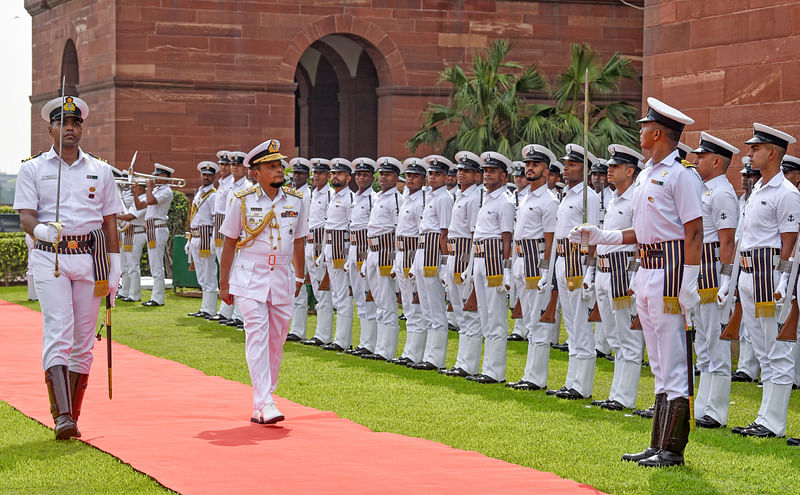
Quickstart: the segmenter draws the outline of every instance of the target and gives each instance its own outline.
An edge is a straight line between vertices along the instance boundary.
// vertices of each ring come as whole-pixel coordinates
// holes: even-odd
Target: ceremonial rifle
[[[793,295],[797,281],[798,269],[798,265],[800,254],[800,236],[798,236],[798,240],[796,240],[789,280],[784,298],[784,303],[782,306],[777,319],[778,327],[778,334],[776,340],[781,341],[791,341],[793,342],[797,340],[797,325],[798,313],[797,302],[793,299]],[[793,313],[792,318],[789,316]]]
[[[729,292],[722,310],[721,330],[720,339],[730,341],[739,341],[739,330],[741,322],[742,311],[741,304],[736,294],[736,287],[738,284],[738,279],[741,261],[739,247],[740,249],[741,238],[736,245],[736,249],[734,258],[729,286]],[[735,300],[735,305],[733,311],[731,315],[731,306]]]

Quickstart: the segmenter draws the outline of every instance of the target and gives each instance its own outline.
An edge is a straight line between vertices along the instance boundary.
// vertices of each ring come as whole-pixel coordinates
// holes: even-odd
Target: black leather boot
[[[82,402],[84,397],[88,382],[88,374],[82,374],[71,371],[69,371],[69,379],[71,395],[72,411],[72,415],[76,425],[76,433],[73,437],[81,437],[81,434],[77,427],[77,422],[80,414]]]
[[[77,434],[77,427],[75,421],[72,416],[71,403],[71,399],[67,366],[60,365],[53,366],[45,371],[45,379],[47,386],[52,417],[54,418],[56,439],[60,440],[69,439]]]
[[[661,394],[655,395],[653,419],[653,426],[651,434],[651,443],[649,447],[642,452],[633,454],[624,454],[621,460],[636,462],[656,455],[661,448],[661,442],[666,411],[666,394]]]
[[[683,453],[688,440],[690,428],[689,407],[689,398],[678,398],[667,402],[667,409],[662,438],[661,450],[655,455],[637,462],[640,466],[651,467],[666,467],[684,465]]]

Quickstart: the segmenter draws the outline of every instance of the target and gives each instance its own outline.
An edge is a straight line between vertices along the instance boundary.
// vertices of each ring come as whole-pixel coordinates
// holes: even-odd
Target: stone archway
[[[296,70],[295,79],[297,86],[295,118],[299,120],[295,126],[295,141],[301,156],[317,156],[329,158],[341,156],[351,159],[360,156],[376,157],[378,133],[378,73],[372,60],[357,40],[339,35],[327,35],[309,46],[300,59]]]
[[[77,86],[79,85],[79,69],[78,58],[75,44],[72,39],[68,39],[65,44],[62,55],[61,68],[61,74],[63,74],[65,79],[65,94],[74,96],[78,96]],[[61,77],[59,78],[59,94],[60,90]]]

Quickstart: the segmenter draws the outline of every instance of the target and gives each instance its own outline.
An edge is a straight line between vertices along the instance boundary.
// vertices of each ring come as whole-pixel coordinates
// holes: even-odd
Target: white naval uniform
[[[728,408],[730,400],[731,360],[730,342],[719,338],[721,327],[722,309],[717,305],[716,298],[711,302],[699,305],[695,320],[696,333],[694,346],[697,357],[695,366],[701,373],[694,405],[695,419],[708,415],[723,425],[727,424]],[[703,243],[719,242],[718,231],[722,229],[736,229],[739,217],[738,202],[735,192],[724,173],[703,183],[702,201],[703,209]],[[720,274],[720,263],[717,259],[717,279]]]
[[[473,276],[482,333],[485,343],[485,349],[481,373],[501,382],[505,380],[507,339],[507,318],[508,314],[507,301],[507,292],[502,284],[498,287],[488,287],[486,258],[474,257]],[[514,227],[514,205],[513,200],[504,186],[484,194],[483,203],[478,213],[474,234],[474,242],[500,238],[503,232],[513,233]]]
[[[454,278],[455,255],[451,253],[448,259],[447,273],[448,292],[453,307],[453,311],[459,331],[459,340],[458,351],[454,367],[461,369],[471,376],[479,373],[482,344],[481,324],[479,313],[474,311],[464,311],[463,306],[471,291],[471,287],[464,284],[457,284]],[[450,224],[448,230],[448,239],[472,239],[482,199],[481,191],[474,183],[465,191],[457,190]],[[465,256],[470,256],[468,251]]]
[[[130,289],[130,268],[129,264],[130,260],[123,253],[123,246],[124,234],[118,231],[118,244],[120,248],[120,264],[121,272],[120,285],[117,294],[117,298],[127,297]],[[123,203],[123,213],[127,213],[133,204],[133,198],[132,193],[129,187],[126,187],[119,192]]]
[[[445,299],[445,292],[441,277],[445,275],[437,272],[427,277],[424,273],[425,258],[423,249],[418,249],[414,261],[414,268],[420,302],[420,306],[427,330],[427,335],[423,361],[434,365],[438,368],[444,368],[446,359],[448,327],[447,318],[447,307]],[[426,199],[419,225],[420,238],[427,233],[441,233],[442,229],[447,229],[451,221],[453,205],[453,198],[446,187],[442,186],[435,190],[426,191]],[[438,259],[435,265],[439,265]]]
[[[761,367],[761,377],[763,384],[761,407],[755,422],[767,428],[780,437],[785,434],[789,398],[794,378],[793,371],[794,362],[792,357],[794,343],[776,340],[778,330],[775,316],[755,318],[754,326],[749,328],[753,349]],[[800,192],[784,177],[783,172],[779,172],[765,184],[762,178],[757,182],[747,203],[742,230],[740,252],[746,252],[756,248],[773,248],[781,250],[782,244],[779,233],[797,232],[800,213]],[[755,315],[753,274],[741,272],[739,278],[739,290],[743,315]],[[781,276],[776,268],[772,273],[776,286]],[[773,259],[773,267],[777,268],[777,255]]]
[[[251,188],[252,192],[233,199],[228,206],[224,222],[220,230],[226,237],[237,239],[246,237],[242,224],[241,204],[244,200],[247,220],[251,228],[256,227],[272,210],[279,229],[270,228],[269,224],[252,243],[238,248],[231,269],[228,292],[236,297],[242,313],[246,338],[246,356],[253,389],[253,407],[258,410],[273,402],[272,394],[277,387],[279,370],[294,297],[295,275],[292,260],[295,240],[304,237],[308,232],[305,206],[301,198],[280,189],[272,201],[257,185]]]
[[[255,185],[249,180],[248,181],[246,174],[239,179],[231,183],[227,193],[226,204],[226,212],[228,206],[232,203],[235,198],[234,194]],[[238,320],[242,321],[242,315],[236,298],[234,298],[234,302],[231,317],[232,320]]]
[[[372,292],[376,307],[377,332],[374,347],[374,353],[388,360],[394,358],[396,353],[399,335],[399,323],[397,301],[394,281],[390,275],[380,275],[379,270],[379,253],[370,249],[367,259],[362,269],[366,276],[368,286]],[[368,234],[370,238],[389,233],[395,231],[399,212],[403,204],[403,197],[394,187],[386,191],[381,191],[377,193],[370,216],[368,227]]]
[[[224,216],[228,201],[228,195],[234,181],[233,174],[229,175],[219,180],[214,205],[214,215],[218,214]],[[228,319],[232,317],[234,306],[228,304],[224,301],[220,300],[217,313]],[[215,242],[215,251],[218,264],[221,262],[222,245],[216,246]]]
[[[517,214],[526,197],[530,192],[530,185],[527,185],[520,190],[514,191],[514,199],[516,214]],[[514,328],[511,335],[515,334],[525,339],[528,337],[528,328],[524,325],[523,317],[515,320]],[[517,285],[513,283],[509,295],[509,307],[514,308],[519,298],[519,294]],[[516,250],[513,250],[512,255],[512,264],[516,264],[517,256]]]
[[[652,164],[652,158],[637,179],[638,186],[634,190],[634,229],[639,244],[646,244],[685,239],[684,224],[701,217],[702,211],[701,195],[702,183],[696,171],[685,167],[675,159],[679,156],[676,149],[657,164]],[[664,314],[664,269],[649,269],[642,267],[637,272],[635,281],[637,310],[642,325],[651,368],[654,375],[655,394],[666,394],[668,401],[688,397],[688,381],[686,355],[686,325],[684,314]]]
[[[568,336],[569,350],[569,365],[564,387],[568,390],[574,389],[584,397],[589,397],[592,393],[596,356],[594,337],[591,324],[588,320],[589,311],[593,308],[582,298],[582,288],[579,284],[571,292],[568,288],[564,255],[558,255],[555,265],[559,301],[563,312],[564,324]],[[583,223],[583,181],[567,190],[558,208],[555,234],[556,242],[567,237],[572,228]],[[599,224],[600,201],[597,195],[590,187],[587,191],[587,223],[594,225]],[[582,273],[587,273],[584,266]]]
[[[308,291],[305,285],[299,293],[294,301],[289,333],[298,337],[302,340],[307,338],[306,332],[307,328],[308,302]],[[303,195],[303,201],[308,213],[310,202],[310,186],[306,183],[295,190]],[[306,273],[297,276],[304,278],[308,271],[307,263],[305,267]]]
[[[600,271],[600,265],[604,266],[608,259],[600,257],[617,252],[630,252],[629,261],[633,259],[635,250],[629,245],[597,245],[598,266],[595,281],[598,309],[600,313],[606,337],[615,355],[613,378],[608,398],[621,404],[627,408],[635,408],[641,369],[644,340],[642,332],[629,329],[634,308],[632,302],[631,307],[614,309],[611,278],[611,273]],[[634,187],[632,183],[621,196],[615,190],[611,195],[604,198],[607,205],[604,221],[604,230],[624,230],[633,226],[633,205]],[[622,268],[627,272],[621,276],[628,277],[627,264]]]
[[[150,269],[153,280],[153,287],[150,300],[162,305],[165,303],[165,272],[164,261],[166,245],[169,239],[169,230],[166,225],[169,208],[173,198],[173,190],[167,185],[161,184],[155,186],[152,193],[158,202],[154,205],[147,205],[145,216],[145,222],[152,219],[156,221],[156,225],[164,226],[155,228],[155,244],[152,248],[148,243],[148,257]]]
[[[324,262],[324,235],[323,238],[323,251],[316,260],[314,256],[314,245],[312,240],[307,241],[305,247],[305,260],[314,296],[317,302],[315,308],[317,312],[316,325],[314,336],[318,337],[323,336],[325,340],[321,339],[324,345],[330,343],[333,325],[333,311],[332,296],[330,290],[320,291],[319,286],[325,275],[327,268]],[[309,197],[309,207],[308,220],[309,236],[316,229],[320,228],[324,229],[327,212],[328,204],[333,194],[332,188],[326,183],[322,188],[312,188]]]
[[[608,336],[608,331],[606,330],[604,321],[594,322],[595,349],[601,353],[606,355],[610,354],[614,346],[612,342],[613,338]],[[605,230],[604,221],[609,204],[614,193],[609,185],[602,190],[602,194],[598,193],[601,207],[600,211],[598,227]]]
[[[141,301],[141,258],[142,252],[146,244],[145,223],[145,218],[146,208],[139,210],[136,209],[135,204],[131,204],[126,213],[136,216],[129,223],[134,232],[131,251],[125,251],[120,243],[121,259],[125,261],[122,265],[124,274],[127,269],[127,281],[128,279],[127,291],[120,290],[121,296],[126,296],[135,301]],[[146,203],[146,194],[141,194],[138,198],[141,203]]]
[[[216,192],[212,192],[203,200],[203,196],[214,188],[212,184],[198,188],[193,200],[193,204],[197,209],[190,222],[190,228],[192,232],[189,248],[192,262],[194,263],[197,279],[202,291],[201,311],[211,315],[215,314],[218,291],[216,256],[212,256],[214,215]],[[200,253],[202,232],[195,235],[199,227],[212,227],[207,234],[210,238],[207,244],[210,248],[208,253]]]
[[[354,194],[346,185],[339,192],[331,191],[331,197],[328,205],[325,224],[326,236],[326,243],[324,247],[325,264],[328,271],[330,282],[330,294],[333,307],[336,311],[336,330],[334,343],[345,349],[351,348],[352,340],[353,300],[349,293],[350,289],[349,275],[344,267],[335,269],[332,254],[332,245],[327,243],[327,236],[332,231],[346,231],[349,235],[349,226]],[[333,334],[333,325],[327,328],[317,327],[317,332],[315,336],[324,342],[330,342]],[[343,255],[346,259],[349,253],[350,244],[345,241]]]
[[[550,299],[550,294],[539,293],[538,287],[527,288],[524,257],[516,256],[513,266],[513,278],[522,311],[522,318],[518,320],[523,328],[522,332],[515,330],[518,334],[527,336],[528,344],[526,365],[522,381],[533,383],[541,388],[546,387],[550,354],[551,326],[540,321],[541,314]],[[556,217],[559,204],[556,198],[544,184],[535,190],[528,192],[518,209],[513,237],[514,241],[520,241],[524,239],[540,239],[538,256],[540,261],[550,253],[545,253],[545,233],[554,233],[557,221]],[[548,276],[552,272],[548,269]]]
[[[376,333],[376,306],[374,301],[366,301],[366,293],[369,289],[366,278],[360,276],[360,264],[357,260],[357,247],[353,239],[354,232],[367,230],[372,206],[375,200],[375,194],[370,186],[362,192],[354,192],[354,203],[351,210],[350,225],[351,244],[346,264],[347,271],[360,324],[360,338],[359,347],[366,348],[366,344],[374,341]],[[374,353],[374,346],[368,350]]]
[[[758,360],[755,355],[750,337],[750,330],[755,324],[755,316],[742,313],[742,316],[739,333],[739,354],[737,362],[737,372],[743,372],[752,379],[758,381],[760,374],[760,365]],[[742,228],[747,201],[744,193],[739,199],[739,218],[735,238],[738,244],[741,237]],[[737,287],[736,281],[731,281],[731,287]]]
[[[43,317],[43,342],[42,365],[45,370],[58,365],[68,366],[70,371],[82,374],[89,374],[93,358],[92,353],[99,307],[102,297],[94,295],[95,285],[92,254],[59,254],[59,278],[54,277],[55,254],[33,248],[31,256],[35,284]],[[110,166],[79,149],[78,159],[70,165],[61,165],[61,190],[59,220],[63,225],[62,235],[84,235],[101,228],[104,216],[117,214],[123,211],[123,205]],[[36,211],[39,224],[55,221],[59,159],[53,147],[48,151],[23,162],[18,173],[13,206],[15,210],[28,209]]]
[[[421,308],[421,304],[413,304],[414,294],[418,292],[418,280],[416,275],[407,277],[404,270],[404,252],[397,249],[393,270],[402,299],[403,313],[406,318],[406,342],[401,357],[409,359],[414,363],[422,363],[428,328],[428,322]],[[401,237],[418,238],[420,221],[423,211],[423,195],[429,196],[429,193],[421,189],[411,194],[407,188],[404,192],[404,200],[397,220],[396,235],[398,247]],[[412,256],[416,256],[415,252]]]

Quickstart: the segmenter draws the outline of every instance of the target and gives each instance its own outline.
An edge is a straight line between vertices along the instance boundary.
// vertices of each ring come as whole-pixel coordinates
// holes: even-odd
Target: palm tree
[[[420,145],[428,145],[451,157],[459,150],[468,150],[479,154],[485,151],[497,151],[513,159],[518,158],[522,147],[529,143],[543,144],[556,153],[563,152],[566,143],[576,141],[582,144],[584,87],[585,73],[589,69],[589,149],[600,156],[605,155],[608,144],[617,143],[638,147],[638,135],[635,122],[639,113],[633,105],[620,101],[608,101],[599,105],[592,100],[599,95],[604,100],[618,92],[623,79],[635,79],[636,72],[630,60],[619,54],[614,54],[604,65],[595,61],[597,55],[587,44],[573,45],[570,66],[557,78],[553,91],[534,65],[525,68],[517,62],[503,62],[511,49],[508,41],[497,41],[492,43],[485,53],[476,56],[472,64],[472,75],[468,75],[457,65],[446,67],[440,74],[439,82],[453,86],[446,106],[430,102],[423,114],[423,127],[406,143],[412,154]],[[554,105],[527,102],[524,97],[538,91],[554,101]]]
[[[430,103],[423,114],[423,127],[406,143],[412,153],[421,145],[429,145],[443,150],[444,154],[452,157],[458,150],[467,150],[479,153],[489,150],[500,152],[509,157],[518,152],[532,106],[525,102],[521,94],[547,90],[547,82],[533,65],[526,68],[516,62],[504,61],[511,48],[508,41],[494,41],[485,54],[475,56],[472,65],[472,74],[468,77],[458,65],[446,67],[440,74],[439,83],[449,83],[452,87],[448,103],[444,105]],[[445,139],[442,134],[448,130],[455,130],[454,134]]]
[[[613,142],[634,147],[638,147],[638,135],[635,122],[638,117],[638,110],[630,104],[620,101],[612,101],[602,104],[597,104],[593,101],[596,96],[607,98],[613,94],[618,93],[623,79],[635,79],[636,71],[629,59],[616,52],[604,65],[595,61],[596,53],[586,44],[572,44],[571,62],[567,70],[558,77],[553,93],[556,104],[556,118],[560,133],[560,142],[583,141],[583,116],[584,86],[587,68],[589,81],[589,148],[599,156],[605,155],[607,146]]]

